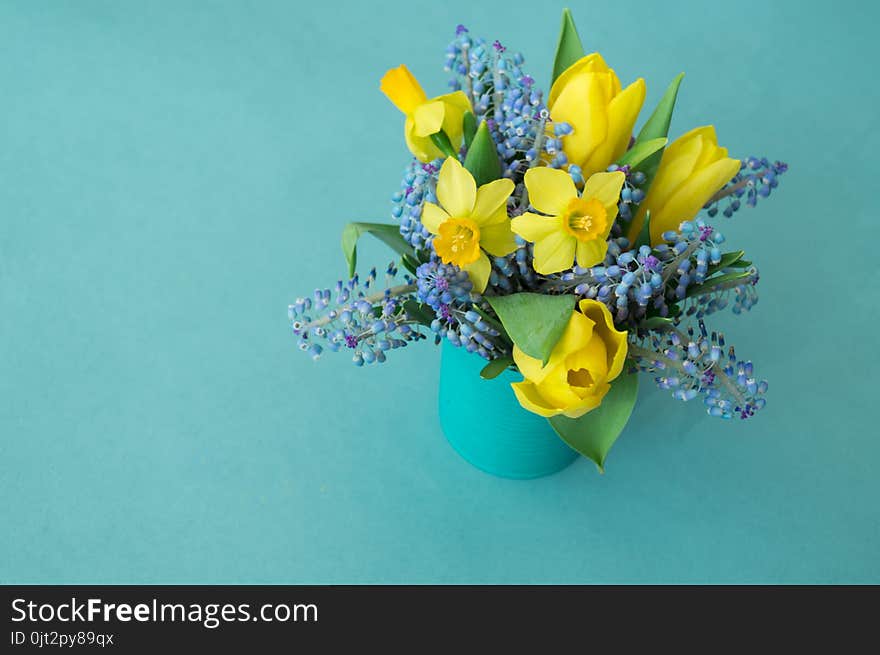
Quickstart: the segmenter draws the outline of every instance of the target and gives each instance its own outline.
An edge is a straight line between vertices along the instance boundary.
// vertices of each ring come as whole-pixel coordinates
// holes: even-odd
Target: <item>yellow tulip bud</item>
[[[629,229],[629,240],[634,240],[642,228],[646,213],[650,211],[650,234],[652,246],[662,242],[662,233],[671,230],[677,230],[682,222],[692,220],[708,200],[736,175],[740,168],[740,161],[727,157],[727,149],[718,146],[714,126],[703,126],[695,129],[681,136],[667,147],[662,156],[657,173]]]
[[[610,384],[622,371],[627,352],[627,333],[616,330],[609,309],[602,303],[588,298],[579,302],[578,311],[574,311],[561,338],[554,348],[546,366],[538,359],[528,356],[515,346],[513,350],[514,360],[525,380],[512,384],[517,399],[525,409],[545,417],[563,414],[570,418],[577,418],[598,407],[610,388]]]
[[[380,89],[406,117],[405,126],[405,137],[408,148],[417,159],[426,163],[445,155],[431,140],[431,135],[443,131],[448,137],[452,146],[456,151],[461,147],[463,136],[463,116],[466,111],[472,111],[471,103],[463,92],[459,91],[429,99],[418,82],[404,64],[385,73],[380,84]]]
[[[578,165],[582,170],[585,178],[604,170],[622,156],[628,147],[634,125],[645,98],[645,81],[641,78],[622,90],[618,77],[597,52],[582,58],[565,70],[553,83],[548,100],[551,119],[555,122],[566,122],[573,128],[573,133],[563,138],[563,149],[570,163]]]

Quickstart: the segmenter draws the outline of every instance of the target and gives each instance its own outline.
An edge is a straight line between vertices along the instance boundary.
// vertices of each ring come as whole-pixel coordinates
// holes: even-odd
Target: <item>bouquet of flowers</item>
[[[391,351],[419,341],[445,342],[486,361],[480,375],[487,380],[511,370],[522,376],[509,389],[524,409],[545,418],[565,442],[600,465],[636,403],[638,371],[649,373],[660,387],[682,402],[700,398],[709,416],[748,419],[764,406],[767,382],[756,378],[751,361],[741,359],[722,334],[707,327],[706,318],[728,306],[737,315],[757,303],[758,270],[742,250],[729,250],[714,221],[770,195],[787,165],[759,157],[732,158],[718,143],[714,126],[697,127],[670,142],[667,133],[683,73],[674,79],[635,137],[633,132],[645,98],[645,81],[640,78],[625,87],[598,53],[585,54],[568,10],[564,12],[549,94],[545,96],[524,68],[523,56],[472,35],[461,25],[446,52],[446,68],[452,75],[451,92],[430,99],[405,65],[387,71],[379,88],[404,116],[404,138],[412,156],[390,210],[395,223],[349,223],[341,236],[350,277],[289,305],[289,317],[300,348],[316,359],[326,351],[349,351],[356,366],[383,363]],[[365,276],[356,275],[356,243],[364,233],[377,237],[400,255],[379,280],[375,268]]]

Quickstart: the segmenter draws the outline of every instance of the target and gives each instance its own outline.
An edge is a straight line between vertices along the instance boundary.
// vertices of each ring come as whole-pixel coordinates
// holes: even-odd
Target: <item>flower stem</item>
[[[417,288],[415,284],[408,284],[392,287],[380,292],[366,296],[362,298],[355,299],[355,302],[362,300],[367,302],[373,304],[387,298],[402,295],[413,292]],[[333,320],[328,316],[324,316],[302,327],[304,330],[322,326],[328,324]]]

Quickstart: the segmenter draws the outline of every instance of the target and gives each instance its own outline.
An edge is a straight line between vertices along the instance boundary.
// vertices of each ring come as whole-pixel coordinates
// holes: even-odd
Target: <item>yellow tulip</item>
[[[459,91],[429,99],[418,82],[404,64],[385,73],[380,84],[381,90],[406,117],[405,126],[405,137],[408,148],[417,159],[426,163],[445,155],[431,140],[431,135],[442,131],[449,137],[452,147],[457,151],[461,147],[463,136],[463,116],[466,111],[472,111],[471,105],[465,94]]]
[[[620,375],[627,353],[627,333],[616,330],[609,310],[603,303],[585,298],[573,313],[561,338],[554,348],[546,366],[538,359],[530,357],[514,345],[513,358],[524,378],[522,382],[513,383],[512,387],[522,407],[545,418],[562,414],[570,418],[577,418],[598,407],[610,388],[610,382]]]
[[[708,200],[736,175],[740,168],[740,161],[728,157],[727,149],[718,146],[714,126],[703,126],[695,129],[678,138],[665,149],[655,177],[630,227],[629,236],[631,241],[637,236],[642,228],[646,213],[650,211],[650,235],[652,246],[662,242],[662,233],[671,230],[677,230],[682,222],[692,220]]]
[[[552,85],[548,101],[551,119],[556,122],[567,122],[573,129],[573,133],[563,138],[563,149],[570,163],[578,165],[582,170],[585,178],[594,173],[604,170],[622,156],[628,147],[634,125],[645,98],[645,81],[640,78],[621,91],[620,79],[597,52],[582,58],[565,70]]]
[[[436,193],[440,205],[429,202],[424,202],[421,218],[422,223],[434,237],[433,248],[443,263],[456,265],[467,273],[477,293],[482,293],[486,288],[491,271],[491,263],[486,253],[496,256],[506,256],[517,249],[507,212],[507,200],[515,188],[510,179],[499,179],[478,187],[471,173],[454,157],[447,157],[439,172]]]
[[[527,171],[524,179],[531,206],[548,216],[527,212],[511,221],[512,230],[526,240],[534,243],[534,270],[544,276],[571,268],[576,260],[579,266],[588,267],[600,263],[604,258],[608,247],[607,240],[618,211],[618,202],[625,175],[620,171],[596,173],[587,180],[580,196],[570,175],[564,171],[545,167],[536,167]]]

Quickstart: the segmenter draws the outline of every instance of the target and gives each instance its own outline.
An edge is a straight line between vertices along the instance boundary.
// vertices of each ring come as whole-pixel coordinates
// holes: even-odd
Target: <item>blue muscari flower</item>
[[[407,276],[404,285],[391,286],[398,273],[396,265],[391,263],[386,270],[384,290],[376,290],[377,272],[373,268],[362,281],[358,275],[347,281],[338,281],[333,289],[316,289],[311,298],[299,298],[288,307],[288,315],[294,335],[298,337],[299,348],[317,360],[325,350],[337,352],[343,349],[353,350],[352,361],[357,366],[386,361],[386,351],[406,346],[410,342],[426,338],[418,321],[408,315],[404,304],[409,300],[415,300],[413,281]]]
[[[765,157],[747,157],[741,161],[740,171],[705,207],[710,218],[716,216],[720,210],[725,217],[730,218],[741,208],[743,196],[747,205],[753,207],[757,204],[758,198],[767,198],[778,185],[780,176],[788,170],[788,164],[779,161],[771,162]],[[721,209],[722,202],[726,205]]]
[[[687,402],[702,394],[708,415],[727,419],[735,417],[747,419],[766,405],[765,394],[769,386],[766,381],[756,379],[752,362],[738,359],[733,346],[729,346],[724,357],[725,339],[722,333],[708,332],[703,321],[699,319],[696,330],[692,325],[685,332],[677,328],[663,333],[654,332],[631,345],[629,354],[640,370],[657,374],[655,381],[661,389],[670,390],[674,398]]]
[[[465,304],[470,302],[473,286],[466,272],[451,264],[444,264],[435,258],[419,266],[416,271],[417,296],[419,301],[431,307],[436,312],[440,312],[440,305],[449,305],[453,303]]]

